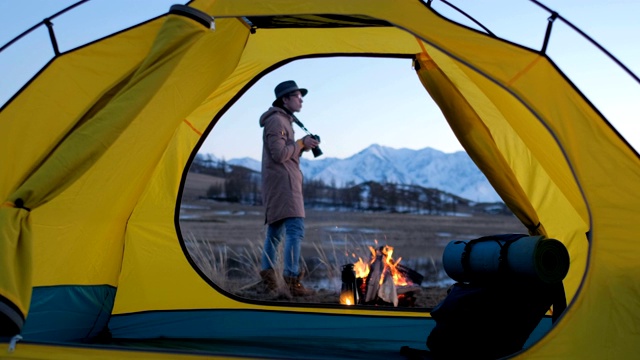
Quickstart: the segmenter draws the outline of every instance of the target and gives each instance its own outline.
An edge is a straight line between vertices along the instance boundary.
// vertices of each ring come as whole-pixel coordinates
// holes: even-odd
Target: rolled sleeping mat
[[[489,236],[478,239],[466,241],[452,241],[445,248],[443,255],[443,265],[447,275],[458,282],[487,281],[502,279],[506,276],[514,278],[527,279],[534,279],[547,283],[556,283],[562,281],[568,272],[570,261],[567,249],[560,241],[553,239],[548,239],[543,236],[532,236],[508,234],[504,235]]]
[[[570,259],[568,251],[562,242],[555,239],[550,239],[542,237],[526,237],[513,242],[509,247],[507,259],[507,267],[512,273],[525,275],[531,278],[535,278],[547,283],[556,283],[562,281],[568,273],[570,263]]]

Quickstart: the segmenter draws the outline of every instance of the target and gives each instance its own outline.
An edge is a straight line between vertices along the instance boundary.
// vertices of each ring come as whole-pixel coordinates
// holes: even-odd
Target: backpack
[[[521,350],[530,335],[552,305],[554,310],[552,318],[554,322],[566,306],[563,283],[549,284],[538,282],[504,281],[487,283],[456,283],[451,287],[447,296],[430,313],[436,324],[428,336],[426,344],[434,358],[450,359],[495,359],[509,355]]]
[[[447,296],[430,313],[436,324],[428,336],[426,344],[434,358],[450,359],[496,359],[520,351],[533,331],[553,305],[552,319],[554,323],[567,306],[562,280],[568,271],[569,259],[567,250],[559,241],[540,237],[532,237],[522,234],[503,234],[483,237],[465,242],[458,241],[450,243],[443,255],[443,264],[448,275],[457,281],[449,290]],[[549,263],[548,258],[556,260]]]

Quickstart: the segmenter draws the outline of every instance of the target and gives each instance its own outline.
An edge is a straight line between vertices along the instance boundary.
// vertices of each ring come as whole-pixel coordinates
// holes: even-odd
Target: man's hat
[[[296,83],[292,80],[288,80],[281,83],[276,86],[274,91],[276,99],[275,103],[279,99],[284,96],[292,92],[296,91],[300,91],[303,97],[308,93],[308,90],[303,88],[299,88]]]

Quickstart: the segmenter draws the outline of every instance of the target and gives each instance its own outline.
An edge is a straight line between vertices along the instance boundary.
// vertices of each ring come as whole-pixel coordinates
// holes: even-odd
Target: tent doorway
[[[265,232],[261,190],[262,129],[258,126],[258,118],[273,102],[273,88],[281,81],[292,79],[309,90],[298,116],[312,132],[322,135],[323,156],[315,159],[308,153],[301,158],[301,168],[305,177],[306,235],[302,248],[303,258],[302,267],[319,296],[300,300],[309,303],[338,304],[341,267],[362,258],[368,263],[372,248],[387,245],[394,247],[396,259],[425,276],[416,307],[431,308],[443,297],[452,281],[444,273],[441,260],[443,248],[451,240],[469,239],[482,235],[526,231],[501,200],[482,173],[466,154],[438,108],[417,78],[412,59],[369,57],[320,57],[290,62],[261,77],[222,115],[201,145],[190,167],[182,193],[179,226],[188,255],[204,277],[223,290],[250,301],[291,301],[287,297],[266,295],[254,286],[259,280],[260,258]],[[429,172],[417,173],[411,170],[411,159],[418,154],[428,156]],[[357,169],[368,163],[378,167],[365,174]],[[297,137],[305,136],[302,129],[294,127]]]

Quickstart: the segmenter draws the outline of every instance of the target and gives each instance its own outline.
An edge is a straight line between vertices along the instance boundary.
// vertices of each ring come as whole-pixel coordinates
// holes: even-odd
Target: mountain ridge
[[[301,169],[306,180],[321,180],[327,184],[338,186],[344,186],[351,183],[356,184],[368,181],[375,181],[381,183],[387,182],[401,184],[417,185],[427,188],[434,188],[451,193],[466,199],[477,202],[501,202],[501,199],[484,175],[477,167],[465,151],[447,153],[428,147],[417,150],[402,148],[398,149],[376,144],[372,145],[345,159],[328,158],[310,160],[306,152],[301,159]],[[227,160],[228,164],[246,167],[257,172],[261,172],[261,162],[248,157]]]

